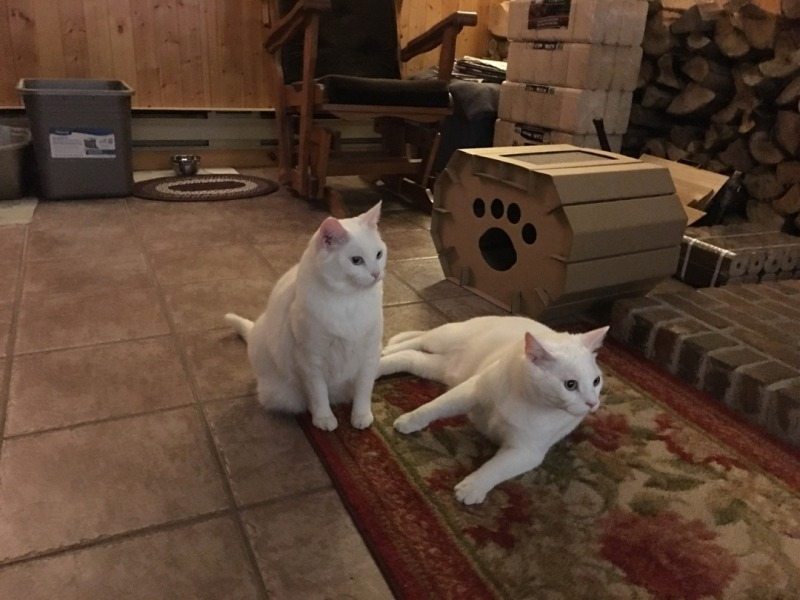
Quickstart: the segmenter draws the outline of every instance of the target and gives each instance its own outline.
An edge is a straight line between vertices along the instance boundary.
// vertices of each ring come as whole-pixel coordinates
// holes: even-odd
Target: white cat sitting
[[[501,482],[526,472],[540,465],[548,449],[578,426],[586,414],[599,408],[602,374],[596,363],[595,353],[601,347],[608,326],[581,334],[560,333],[526,317],[489,316],[444,325],[426,332],[405,332],[393,337],[383,352],[379,368],[379,376],[405,371],[422,377],[439,381],[451,387],[446,393],[395,420],[394,429],[405,434],[419,431],[435,420],[467,413],[475,428],[501,447],[491,459],[455,486],[456,499],[466,504],[481,503],[488,492]]]
[[[299,262],[281,277],[272,291],[265,311],[254,323],[235,314],[228,313],[224,319],[247,341],[248,355],[257,379],[259,401],[265,408],[295,413],[310,411],[314,426],[324,430],[334,430],[338,424],[330,405],[352,399],[351,425],[362,430],[372,424],[371,397],[379,360],[383,327],[382,307],[383,281],[386,262],[386,247],[378,231],[381,203],[369,210],[358,217],[339,220],[329,216],[312,237]]]

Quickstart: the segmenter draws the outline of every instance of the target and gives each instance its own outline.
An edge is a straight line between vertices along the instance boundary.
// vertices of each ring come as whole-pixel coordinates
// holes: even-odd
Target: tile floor
[[[326,214],[280,191],[264,198],[216,203],[164,203],[136,199],[45,202],[38,206],[32,224],[0,227],[0,570],[0,599],[200,598],[387,598],[392,596],[318,460],[294,419],[265,414],[253,398],[254,387],[243,343],[221,324],[227,310],[256,317],[277,277],[298,258],[307,239]],[[451,320],[495,311],[490,305],[442,279],[424,215],[386,204],[382,227],[391,253],[385,289],[385,337],[409,328],[427,328]]]

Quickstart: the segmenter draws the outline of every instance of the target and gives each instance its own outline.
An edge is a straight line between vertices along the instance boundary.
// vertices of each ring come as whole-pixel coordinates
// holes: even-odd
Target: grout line
[[[17,277],[14,301],[12,303],[12,311],[5,351],[4,366],[2,375],[0,395],[0,457],[2,457],[2,449],[5,430],[7,410],[10,401],[11,377],[14,358],[14,347],[16,343],[17,331],[21,309],[26,263],[26,255],[28,247],[29,224],[25,224],[21,249],[18,259]]]
[[[103,347],[118,344],[123,344],[129,342],[138,342],[169,338],[173,337],[169,334],[158,334],[144,337],[130,338],[93,343],[36,350],[17,353],[14,355],[17,357],[28,357],[33,355],[48,354],[59,352],[78,350],[97,347]]]
[[[237,506],[239,511],[254,510],[267,507],[285,502],[289,500],[301,499],[328,491],[335,490],[332,482],[327,484],[323,484],[300,491],[252,502],[242,504]]]
[[[181,341],[180,333],[170,311],[162,285],[156,280],[155,285],[156,293],[160,307],[168,324],[171,334],[175,340],[177,352],[192,392],[195,410],[201,421],[206,435],[207,444],[216,463],[218,470],[229,504],[232,508],[233,517],[240,534],[240,539],[251,569],[255,584],[262,598],[269,598],[269,593],[258,563],[252,543],[246,529],[241,515],[237,508],[236,500],[230,480],[228,476],[220,450],[215,440],[199,394],[199,387],[194,376],[187,353]],[[149,272],[155,277],[155,271],[140,232],[136,231],[134,236],[144,251],[145,259]],[[131,211],[126,199],[125,208],[127,216],[131,219]]]
[[[19,433],[6,435],[4,440],[17,440],[42,434],[52,433],[62,431],[71,431],[98,424],[110,423],[131,418],[135,418],[164,413],[194,406],[194,401],[143,411],[109,416],[91,420],[81,421],[64,425]]]
[[[0,570],[10,567],[43,559],[55,557],[75,551],[86,550],[96,547],[100,547],[140,537],[178,529],[223,517],[230,517],[235,521],[239,512],[246,510],[255,510],[279,504],[291,499],[300,499],[334,489],[331,483],[294,493],[274,497],[237,506],[233,506],[153,524],[109,535],[105,535],[56,548],[31,553],[6,560],[0,562]]]
[[[209,512],[155,524],[114,534],[103,536],[57,548],[32,553],[0,562],[0,569],[41,559],[49,558],[75,551],[87,549],[94,547],[107,545],[145,535],[158,533],[200,523],[235,513],[235,508],[230,508],[219,509]]]

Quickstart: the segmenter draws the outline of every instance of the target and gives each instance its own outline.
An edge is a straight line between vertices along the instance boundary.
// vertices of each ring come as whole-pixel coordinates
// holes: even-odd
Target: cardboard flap
[[[643,154],[639,160],[666,167],[670,172],[677,194],[686,213],[689,226],[704,216],[704,210],[709,202],[725,184],[729,180],[728,176],[701,169],[659,157]]]

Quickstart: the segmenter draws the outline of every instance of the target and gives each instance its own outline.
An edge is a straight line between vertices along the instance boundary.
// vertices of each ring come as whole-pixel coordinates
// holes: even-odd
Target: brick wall
[[[615,303],[612,314],[612,336],[632,347],[672,373],[723,402],[775,436],[800,447],[800,281],[795,280],[694,290],[690,288],[673,293],[654,293],[647,297],[621,300]]]

